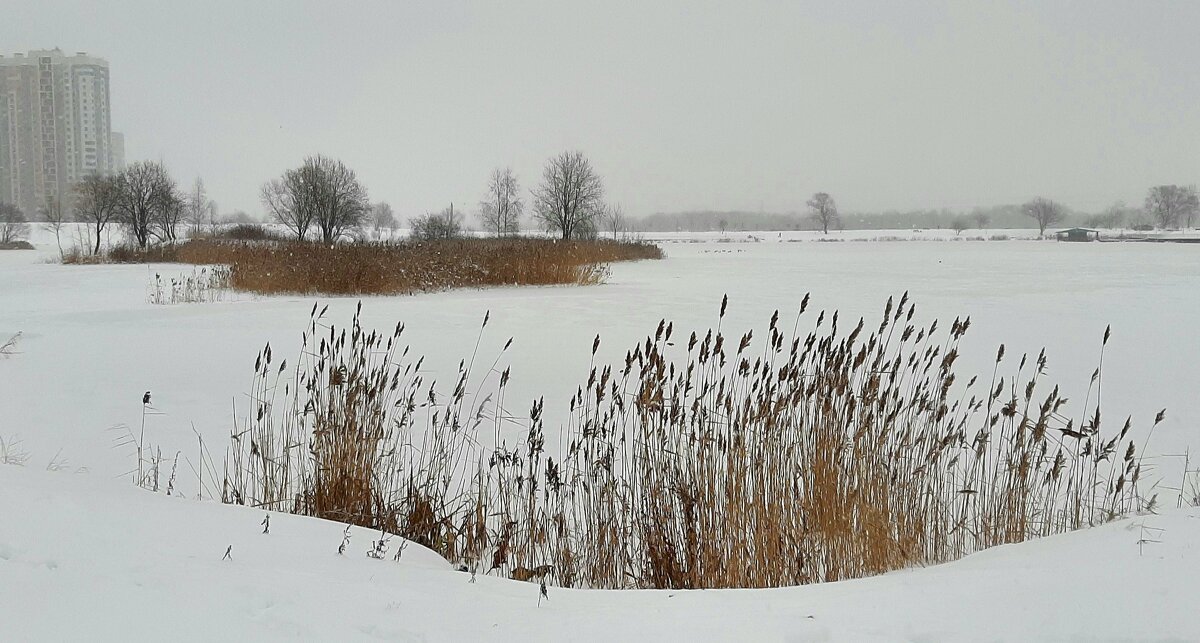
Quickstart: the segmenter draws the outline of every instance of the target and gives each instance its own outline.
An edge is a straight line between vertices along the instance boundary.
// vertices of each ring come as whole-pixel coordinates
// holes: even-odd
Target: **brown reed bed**
[[[447,395],[420,375],[421,362],[403,344],[403,325],[385,334],[361,328],[357,313],[348,329],[335,329],[315,306],[297,362],[276,364],[270,345],[258,355],[246,421],[234,428],[225,464],[223,499],[229,502],[305,514],[386,530],[425,545],[470,570],[575,587],[612,588],[770,587],[832,581],[954,559],[981,549],[1086,527],[1154,507],[1140,492],[1142,469],[1129,418],[1117,427],[1101,426],[1100,367],[1093,373],[1088,398],[1071,416],[1058,388],[1044,382],[1046,355],[1010,357],[1001,345],[992,372],[959,377],[955,361],[971,320],[919,323],[907,296],[888,302],[878,322],[845,324],[836,311],[807,312],[807,296],[790,333],[774,315],[763,334],[726,335],[721,326],[682,338],[667,321],[615,365],[596,365],[567,405],[570,416],[559,429],[560,456],[547,453],[543,400],[535,400],[523,420],[505,412],[509,371],[498,369],[504,352],[484,368],[464,359]],[[500,429],[514,422],[525,436],[516,446],[503,443]]]
[[[73,252],[63,260],[68,263],[180,263],[229,266],[231,287],[261,294],[318,294],[337,295],[377,294],[406,294],[462,288],[517,285],[595,284],[604,280],[608,273],[607,263],[622,261],[663,258],[661,250],[653,244],[599,240],[566,242],[552,239],[510,238],[502,239],[469,239],[417,242],[343,244],[333,246],[295,242],[253,242],[213,239],[195,239],[179,244],[154,246],[144,249],[119,246],[98,257]]]

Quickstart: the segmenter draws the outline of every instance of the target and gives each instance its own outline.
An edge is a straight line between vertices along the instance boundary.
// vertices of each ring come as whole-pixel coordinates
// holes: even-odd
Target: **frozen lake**
[[[512,366],[508,411],[524,417],[534,396],[545,396],[548,420],[561,418],[576,387],[586,382],[593,337],[601,334],[600,360],[617,363],[664,318],[675,322],[677,339],[715,324],[722,295],[730,295],[725,334],[737,337],[753,327],[760,338],[773,311],[779,309],[783,328],[790,329],[801,298],[811,291],[814,309],[839,309],[848,328],[862,315],[874,326],[887,298],[907,290],[918,307],[915,323],[970,315],[973,324],[962,345],[959,375],[989,374],[998,343],[1005,343],[1010,357],[1047,348],[1049,378],[1080,403],[1099,355],[1101,337],[1109,323],[1114,331],[1105,360],[1104,409],[1111,428],[1132,413],[1136,427],[1147,428],[1157,410],[1167,407],[1167,419],[1152,436],[1150,452],[1173,455],[1200,441],[1200,245],[1099,243],[1076,244],[1023,240],[985,242],[962,240],[812,242],[812,233],[759,234],[763,243],[719,243],[710,235],[676,235],[663,244],[667,260],[614,265],[609,283],[594,287],[516,288],[363,299],[365,322],[387,331],[403,320],[414,353],[426,355],[427,377],[449,386],[459,360],[470,358],[484,313],[491,310],[491,321],[481,343],[477,366],[490,364],[509,336],[515,340],[501,364]],[[219,464],[237,401],[240,420],[256,352],[269,340],[278,359],[295,357],[314,297],[256,298],[240,294],[223,303],[164,306],[147,304],[147,285],[156,271],[168,277],[191,272],[189,265],[66,267],[45,262],[53,254],[41,233],[38,252],[0,252],[0,334],[23,331],[19,354],[0,363],[0,437],[18,436],[39,466],[55,457],[103,475],[119,475],[134,465],[127,451],[112,449],[113,425],[139,425],[143,391],[150,390],[160,414],[149,419],[146,437],[167,452],[195,453],[193,426],[203,434]],[[348,323],[358,299],[323,299],[335,324]],[[1163,472],[1177,470],[1182,461],[1163,459]],[[816,315],[808,315],[800,330],[809,329]],[[1173,473],[1163,484],[1179,482]]]

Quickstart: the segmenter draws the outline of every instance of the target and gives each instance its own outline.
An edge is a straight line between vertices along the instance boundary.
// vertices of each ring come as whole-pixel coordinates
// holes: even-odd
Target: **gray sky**
[[[111,65],[115,129],[126,132],[128,159],[162,159],[183,184],[201,175],[224,212],[240,208],[259,215],[258,186],[317,151],[341,158],[357,171],[375,199],[389,200],[403,218],[455,202],[474,211],[492,167],[511,164],[527,189],[538,180],[545,158],[566,148],[584,150],[605,179],[609,197],[633,214],[694,209],[794,210],[818,189],[832,193],[844,210],[991,205],[1045,195],[1077,208],[1098,209],[1118,198],[1139,204],[1149,184],[1200,182],[1200,2],[719,2],[250,2],[38,2],[8,2],[0,11],[0,51],[55,47],[106,57]]]

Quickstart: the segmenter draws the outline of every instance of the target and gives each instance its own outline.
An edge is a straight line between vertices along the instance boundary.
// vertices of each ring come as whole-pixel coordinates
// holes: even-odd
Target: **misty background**
[[[511,164],[526,191],[538,182],[545,159],[565,149],[583,149],[604,179],[608,199],[633,216],[689,211],[800,212],[816,190],[832,193],[843,212],[949,210],[1019,203],[1041,194],[1076,210],[1099,211],[1117,200],[1139,205],[1150,185],[1197,183],[1200,166],[1200,2],[905,3],[487,2],[202,2],[189,4],[112,1],[10,3],[0,10],[0,48],[6,53],[53,47],[105,57],[110,62],[113,130],[125,132],[127,160],[162,160],[183,186],[201,176],[223,212],[242,210],[261,217],[259,190],[263,182],[317,152],[340,158],[370,187],[370,199],[390,201],[401,219],[456,202],[473,213],[494,167]]]

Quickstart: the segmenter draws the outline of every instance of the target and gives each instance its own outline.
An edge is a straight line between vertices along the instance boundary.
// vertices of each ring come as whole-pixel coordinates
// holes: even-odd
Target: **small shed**
[[[1073,228],[1056,232],[1057,241],[1083,242],[1099,240],[1099,231],[1090,229],[1080,228]]]

